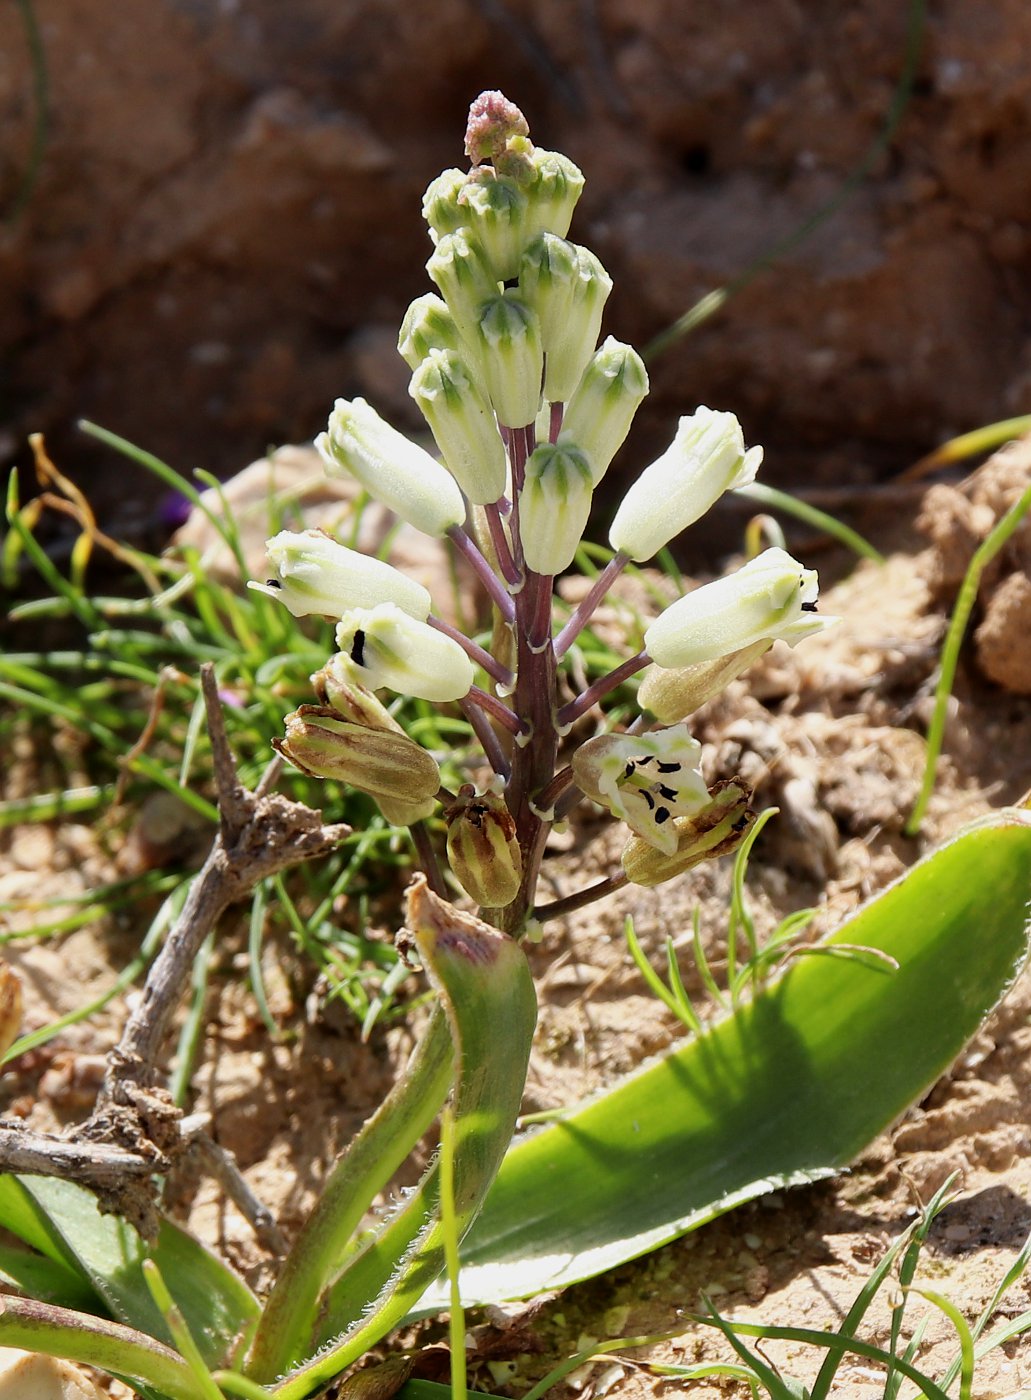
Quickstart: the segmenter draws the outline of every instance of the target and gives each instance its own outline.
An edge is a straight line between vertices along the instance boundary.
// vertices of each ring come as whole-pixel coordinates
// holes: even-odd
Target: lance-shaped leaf
[[[167,1342],[172,1340],[143,1280],[142,1261],[149,1257],[157,1263],[208,1365],[224,1365],[233,1343],[255,1323],[259,1303],[239,1276],[179,1225],[163,1219],[156,1244],[149,1248],[129,1223],[115,1216],[102,1214],[94,1195],[75,1184],[52,1177],[0,1177],[0,1212],[6,1226],[53,1261],[60,1262],[94,1289],[98,1308],[105,1308],[122,1322]],[[70,1301],[75,1295],[69,1291],[61,1301]]]
[[[163,1400],[207,1400],[186,1360],[150,1336],[121,1324],[25,1298],[0,1297],[0,1345],[57,1357],[97,1367],[111,1375],[132,1380],[142,1395],[159,1397]]]
[[[828,956],[799,957],[781,977],[702,1035],[665,1054],[565,1118],[514,1144],[463,1251],[462,1299],[470,1305],[517,1297],[581,1280],[646,1252],[768,1190],[832,1174],[847,1164],[926,1090],[954,1060],[1013,981],[1027,954],[1031,851],[1031,811],[1009,809],[968,827],[857,912],[823,947]],[[896,960],[898,971],[878,970],[878,960],[848,953],[858,945]],[[446,1292],[439,1289],[427,1296],[422,1308],[448,1307]]]
[[[409,891],[407,925],[445,1013],[454,1043],[456,1146],[454,1160],[454,1207],[460,1235],[465,1233],[475,1216],[506,1152],[518,1113],[536,1018],[536,1000],[525,956],[513,939],[434,896],[419,876]],[[347,1329],[323,1348],[315,1358],[274,1387],[278,1400],[302,1400],[365,1352],[403,1318],[439,1274],[445,1261],[439,1216],[437,1169],[433,1166],[402,1210],[360,1251],[332,1289],[318,1342],[337,1330]],[[268,1371],[249,1368],[256,1380],[270,1379]]]

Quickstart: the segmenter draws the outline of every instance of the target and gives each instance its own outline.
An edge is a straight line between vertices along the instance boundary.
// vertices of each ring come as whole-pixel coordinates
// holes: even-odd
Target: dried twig
[[[109,1053],[104,1082],[92,1117],[63,1140],[32,1132],[15,1123],[0,1124],[0,1169],[68,1177],[96,1191],[103,1207],[128,1219],[148,1238],[158,1227],[154,1173],[165,1173],[197,1139],[196,1122],[185,1124],[164,1083],[160,1063],[177,1009],[187,994],[194,961],[205,938],[228,907],[246,896],[259,881],[292,865],[327,853],[351,831],[346,825],[324,826],[320,813],[269,791],[279,774],[278,760],[270,764],[255,792],[240,785],[225,729],[213,666],[206,664],[201,671],[220,812],[220,828],[179,917],[149,971],[138,1007],[129,1017],[117,1046]],[[216,1174],[263,1240],[275,1249],[280,1243],[269,1213],[250,1193],[230,1157],[209,1140],[198,1143],[209,1165],[217,1165]]]

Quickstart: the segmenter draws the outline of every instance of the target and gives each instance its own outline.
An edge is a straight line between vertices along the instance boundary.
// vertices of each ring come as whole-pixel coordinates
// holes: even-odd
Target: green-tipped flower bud
[[[676,819],[695,815],[711,801],[700,771],[701,745],[681,726],[634,735],[624,734],[602,735],[587,741],[571,757],[576,783],[587,796],[607,807],[616,817],[626,822],[643,842],[671,857],[677,849]]]
[[[675,536],[706,513],[723,492],[751,483],[762,459],[763,449],[757,446],[745,453],[741,426],[734,415],[699,407],[693,415],[682,417],[672,446],[645,470],[628,491],[617,512],[609,536],[612,547],[638,562],[651,558]]]
[[[447,827],[447,854],[451,869],[468,895],[480,906],[499,908],[508,904],[517,896],[522,876],[522,858],[514,821],[502,799],[491,793],[476,794],[471,786],[465,784],[458,794],[458,800],[443,811]]]
[[[413,617],[425,620],[431,605],[430,595],[422,585],[385,563],[344,546],[321,530],[310,529],[303,532],[282,531],[267,541],[266,548],[269,565],[276,575],[263,584],[252,581],[248,586],[280,600],[294,616],[323,615],[338,617],[351,608],[372,606],[381,601],[391,601]]]
[[[791,645],[834,624],[838,619],[816,615],[818,584],[817,571],[805,569],[783,549],[770,548],[732,574],[693,590],[669,606],[646,630],[644,640],[649,656],[662,667],[678,668],[692,666],[737,652],[760,641],[782,640]]]
[[[736,779],[715,784],[710,791],[708,804],[693,815],[674,818],[672,824],[676,844],[672,853],[666,853],[639,836],[631,837],[622,854],[623,869],[632,883],[650,887],[662,883],[704,861],[734,852],[755,823],[755,814],[748,806],[751,790]]]
[[[635,413],[648,392],[649,382],[643,361],[633,348],[609,336],[588,364],[578,385],[567,403],[559,441],[574,443],[584,451],[590,463],[594,484],[598,484],[627,435]]]
[[[480,366],[492,405],[500,423],[510,428],[524,427],[534,421],[540,404],[543,373],[543,355],[539,323],[533,310],[517,297],[507,292],[491,299],[482,306],[479,321]]]
[[[469,222],[461,197],[469,179],[469,173],[455,167],[442,171],[428,186],[423,197],[422,214],[428,225],[431,238],[435,245],[442,236],[455,231]]]
[[[462,194],[462,204],[465,214],[464,223],[481,246],[493,274],[498,282],[504,282],[517,275],[521,256],[526,243],[525,228],[528,199],[525,189],[514,179],[483,169],[469,179]]]
[[[273,740],[274,747],[297,767],[311,776],[339,780],[374,796],[410,803],[423,803],[436,795],[440,785],[439,769],[431,755],[406,735],[388,730],[371,729],[345,720],[327,707],[305,705],[286,717],[286,737],[282,740]]]
[[[584,186],[584,176],[575,164],[561,153],[534,148],[530,156],[531,172],[528,183],[527,242],[544,230],[564,238],[568,231],[573,212]]]
[[[401,325],[397,349],[411,370],[416,370],[432,349],[458,350],[463,348],[464,342],[452,315],[443,299],[432,293],[426,293],[413,301],[408,308]]]
[[[374,498],[388,506],[403,520],[430,535],[439,535],[465,520],[465,504],[455,480],[430,454],[385,422],[364,399],[337,400],[326,431],[317,437],[314,444],[331,475],[348,473],[356,478]]]
[[[466,653],[457,642],[423,622],[415,620],[389,602],[367,610],[357,609],[346,614],[336,629],[336,645],[350,660],[361,684],[373,690],[385,687],[401,693],[440,703],[456,700],[467,694],[473,682],[474,667]]]
[[[613,284],[599,260],[588,250],[549,233],[542,233],[526,250],[522,258],[519,281],[521,295],[538,314],[545,357],[544,397],[553,402],[564,402],[571,397],[595,351],[605,303]]]
[[[568,445],[544,443],[537,447],[526,462],[524,487],[520,495],[520,530],[526,564],[537,573],[553,575],[568,568],[582,539],[590,511],[593,488],[591,473],[586,457],[578,448]]]
[[[474,380],[464,360],[451,350],[432,350],[413,374],[409,391],[424,415],[448,468],[470,501],[483,505],[496,501],[505,491],[507,462],[504,446],[489,402]]]
[[[498,282],[481,248],[468,229],[463,228],[441,237],[426,266],[427,272],[441,293],[462,336],[471,343],[476,343],[479,318],[484,304],[498,295]]]
[[[682,668],[671,669],[653,664],[644,671],[637,698],[641,708],[648,710],[665,724],[672,724],[684,719],[722,691],[766,652],[772,644],[772,639],[763,639],[723,657]]]

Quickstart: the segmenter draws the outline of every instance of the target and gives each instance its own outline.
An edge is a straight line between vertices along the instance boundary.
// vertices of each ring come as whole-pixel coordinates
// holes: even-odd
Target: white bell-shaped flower
[[[412,618],[393,603],[382,603],[370,609],[356,609],[345,614],[336,630],[336,642],[340,652],[349,658],[356,680],[371,690],[385,687],[400,693],[440,703],[456,700],[467,694],[474,680],[474,664],[457,642],[423,622]]]
[[[645,646],[650,657],[662,667],[685,668],[739,651],[763,640],[783,640],[793,647],[797,642],[832,625],[838,619],[817,615],[818,580],[816,571],[806,569],[783,549],[769,548],[731,575],[697,588],[670,605],[645,631]]]
[[[390,601],[414,618],[425,620],[431,608],[430,594],[423,586],[386,563],[344,546],[318,528],[300,532],[282,531],[267,541],[266,550],[269,565],[274,574],[263,584],[251,580],[248,586],[280,600],[295,617],[318,615],[338,617],[354,607],[370,607],[381,601]]]
[[[735,415],[699,407],[693,415],[682,417],[673,443],[662,456],[645,469],[623,498],[608,535],[613,548],[638,562],[651,558],[676,535],[706,513],[723,492],[751,483],[764,454],[759,446],[745,452],[741,428]]]
[[[319,434],[314,444],[331,475],[350,474],[377,500],[388,506],[403,520],[430,535],[440,535],[465,520],[466,510],[461,491],[452,476],[426,451],[393,428],[362,397],[351,401],[337,399],[325,433]]]

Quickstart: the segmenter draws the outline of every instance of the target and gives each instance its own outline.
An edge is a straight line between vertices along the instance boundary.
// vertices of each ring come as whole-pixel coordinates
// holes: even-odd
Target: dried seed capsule
[[[722,691],[766,652],[772,644],[772,639],[762,639],[748,646],[715,659],[680,668],[668,668],[653,664],[643,674],[637,698],[641,708],[649,711],[664,724],[672,724],[684,719]]]
[[[273,740],[274,748],[309,776],[339,780],[374,796],[409,803],[423,803],[436,794],[440,785],[439,769],[431,755],[406,735],[389,730],[373,729],[343,719],[328,707],[304,705],[286,717],[286,734],[284,740]]]
[[[752,791],[737,779],[716,783],[710,791],[710,802],[694,815],[675,818],[672,823],[676,841],[675,850],[668,854],[636,835],[625,846],[622,857],[623,868],[631,882],[643,886],[654,886],[673,878],[703,861],[730,853],[736,849],[754,824],[756,815],[748,806]]]
[[[681,726],[632,735],[622,734],[600,735],[584,743],[571,757],[576,783],[587,796],[607,807],[618,818],[626,822],[645,843],[671,857],[677,849],[675,819],[696,814],[710,802],[710,796],[700,772],[701,745]]]
[[[498,908],[509,904],[518,892],[522,876],[522,858],[514,821],[502,799],[489,792],[478,794],[469,784],[460,789],[457,801],[443,811],[447,827],[447,855],[452,871],[470,897],[480,906]]]

